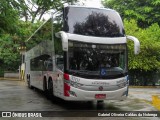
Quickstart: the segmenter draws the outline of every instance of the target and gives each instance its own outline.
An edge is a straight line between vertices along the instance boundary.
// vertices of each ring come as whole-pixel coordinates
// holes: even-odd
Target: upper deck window
[[[90,8],[82,7],[68,7],[64,8],[64,31],[69,33],[83,35],[89,36],[104,37],[124,37],[125,35],[123,24],[121,18],[117,12],[113,10],[107,9]]]

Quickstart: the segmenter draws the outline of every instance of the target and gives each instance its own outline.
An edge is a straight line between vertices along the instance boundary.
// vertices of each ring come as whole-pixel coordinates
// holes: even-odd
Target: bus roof
[[[95,9],[106,10],[113,11],[117,12],[117,11],[109,8],[97,7],[86,6],[82,6],[72,5],[65,5],[64,8],[66,7],[79,8],[84,8]]]

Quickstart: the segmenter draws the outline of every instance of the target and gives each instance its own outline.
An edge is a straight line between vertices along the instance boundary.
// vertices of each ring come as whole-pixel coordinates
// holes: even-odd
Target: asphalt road
[[[129,97],[124,101],[106,101],[97,105],[96,102],[89,103],[87,102],[69,102],[59,99],[53,100],[55,99],[47,99],[45,95],[40,91],[36,89],[32,90],[27,87],[23,81],[2,80],[0,80],[0,111],[52,111],[50,112],[57,111],[82,111],[82,115],[84,110],[85,111],[103,111],[103,110],[116,112],[117,111],[157,111],[157,109],[156,108],[152,106],[152,95],[159,95],[160,97],[160,87],[159,89],[155,88],[130,88],[129,91]],[[141,118],[135,117],[84,117],[76,117],[76,120],[98,120],[104,120],[108,119],[121,120],[153,120],[159,120],[160,118],[156,117],[139,117]],[[51,119],[62,120],[66,119],[71,120],[75,120],[75,117],[48,117],[46,118],[39,118],[37,119],[40,120],[49,120]],[[5,118],[7,120],[27,119],[29,118]],[[30,118],[28,119],[30,120],[34,120],[38,118]],[[4,118],[0,118],[0,120],[3,119]]]

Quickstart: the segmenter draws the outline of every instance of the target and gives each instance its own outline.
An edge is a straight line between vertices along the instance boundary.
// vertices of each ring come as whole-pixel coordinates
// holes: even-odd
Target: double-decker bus
[[[25,74],[27,83],[29,87],[35,87],[42,90],[46,92],[46,94],[50,94],[65,100],[74,101],[92,101],[115,100],[124,100],[128,95],[128,88],[129,84],[128,73],[128,59],[127,40],[129,39],[134,42],[134,53],[138,54],[140,50],[140,44],[137,38],[130,36],[125,35],[123,24],[120,16],[115,10],[103,8],[82,7],[74,6],[67,6],[63,8],[63,15],[59,31],[56,28],[57,21],[50,19],[37,30],[27,41],[30,42],[36,41],[40,43],[34,47],[29,46],[32,48],[25,55],[25,67],[26,65]]]

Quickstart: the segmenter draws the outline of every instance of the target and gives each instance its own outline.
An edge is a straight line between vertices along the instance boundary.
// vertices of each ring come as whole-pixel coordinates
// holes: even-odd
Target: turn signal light
[[[69,74],[64,73],[64,78],[65,80],[69,80]]]

